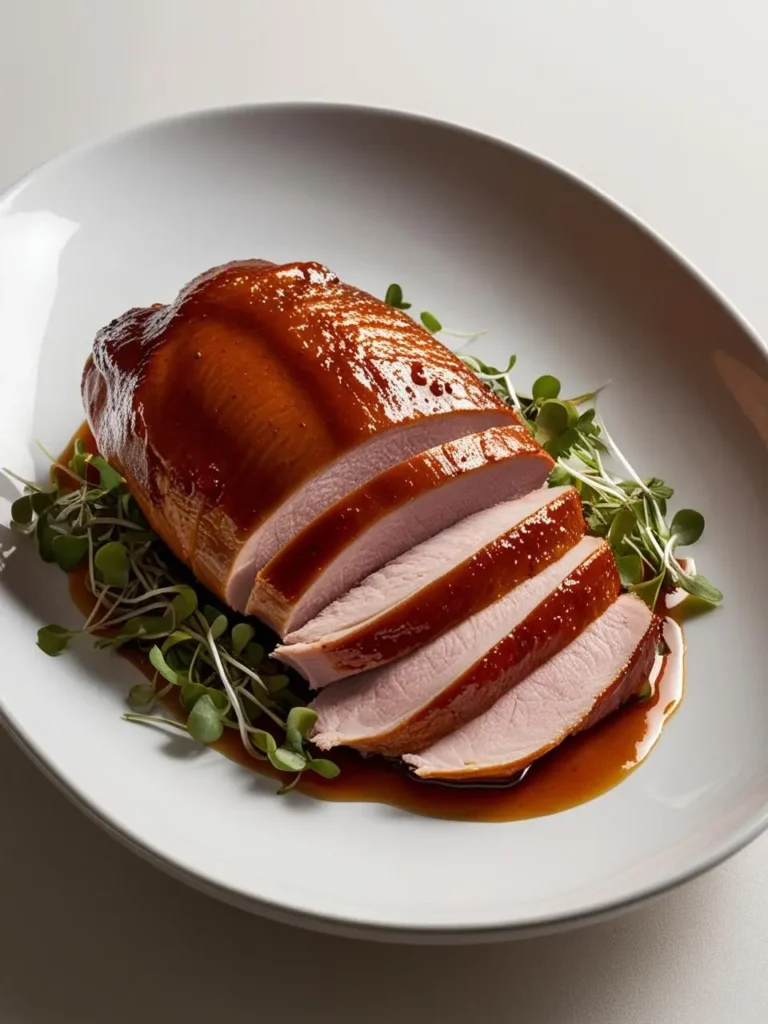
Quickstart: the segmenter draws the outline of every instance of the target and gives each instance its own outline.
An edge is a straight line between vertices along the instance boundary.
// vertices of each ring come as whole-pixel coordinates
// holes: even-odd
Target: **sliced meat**
[[[215,268],[190,283],[172,304],[131,310],[100,330],[84,372],[82,390],[88,418],[100,451],[122,472],[150,524],[201,581],[235,608],[244,608],[256,572],[295,534],[337,500],[387,468],[436,445],[499,424],[520,422],[453,353],[404,313],[344,283],[319,263],[293,263],[280,266],[252,259]]]
[[[409,754],[403,758],[422,777],[466,780],[510,777],[562,742],[569,735],[591,726],[624,703],[650,675],[660,635],[660,622],[642,601],[633,595],[623,595],[565,648],[503,696],[489,710],[419,754]]]
[[[265,621],[282,636],[298,628],[374,570],[453,523],[481,509],[541,487],[554,462],[533,439],[526,427],[502,426],[453,441],[416,456],[384,472],[333,506],[296,536],[257,576],[246,611]]]
[[[481,610],[561,557],[584,536],[585,527],[579,495],[573,487],[543,488],[525,497],[478,512],[406,552],[340,598],[301,629],[286,636],[286,645],[277,648],[273,655],[302,673],[314,688],[402,657]]]
[[[621,589],[612,553],[606,542],[587,536],[563,557],[480,612],[404,658],[325,688],[311,705],[319,715],[312,738],[321,750],[343,745],[394,756],[423,749],[490,708],[505,693],[570,642],[614,601]]]

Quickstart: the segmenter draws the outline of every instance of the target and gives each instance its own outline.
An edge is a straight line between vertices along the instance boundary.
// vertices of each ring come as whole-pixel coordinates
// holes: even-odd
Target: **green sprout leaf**
[[[722,592],[711,584],[704,576],[699,574],[693,575],[681,574],[680,579],[680,587],[688,593],[695,596],[712,605],[718,605],[722,602],[723,596]]]
[[[188,643],[190,640],[189,636],[186,632],[175,630],[164,639],[161,649],[162,654],[165,655],[180,643]],[[162,621],[165,622],[164,618]]]
[[[330,760],[321,758],[322,759],[313,759],[308,762],[307,767],[309,770],[313,771],[322,777],[328,779],[333,779],[339,776],[341,770],[335,763]]]
[[[569,427],[573,427],[577,422],[579,417],[576,407],[569,403],[554,399],[547,399],[542,404],[535,421],[537,439],[548,441],[561,436]]]
[[[182,585],[178,587],[178,592],[173,598],[171,604],[175,624],[178,625],[195,612],[198,604],[196,592],[192,587],[186,585]]]
[[[149,658],[150,662],[157,672],[169,682],[177,686],[179,682],[179,674],[169,666],[159,646],[154,645],[149,652]]]
[[[228,628],[228,622],[227,617],[223,614],[219,614],[210,625],[210,632],[212,640],[217,640],[225,634]]]
[[[29,496],[32,504],[33,511],[36,515],[40,515],[46,510],[51,507],[56,499],[57,491],[49,489],[35,491]]]
[[[101,455],[95,455],[86,461],[98,472],[100,481],[100,489],[104,492],[108,493],[118,488],[123,481],[122,477]]]
[[[286,725],[286,746],[298,753],[303,753],[303,747],[304,741],[317,720],[317,714],[312,709],[302,706],[296,706],[289,712]]]
[[[704,530],[705,524],[704,518],[699,512],[689,509],[680,509],[673,518],[670,529],[676,538],[676,544],[682,546],[692,545],[699,540]]]
[[[134,710],[138,710],[150,706],[154,701],[156,695],[153,687],[147,683],[141,683],[135,685],[130,689],[127,700],[130,707]]]
[[[87,537],[70,534],[63,534],[52,537],[52,549],[58,564],[63,570],[68,572],[76,568],[87,555],[89,546]]]
[[[302,737],[306,739],[310,731],[317,721],[317,713],[312,709],[308,707],[295,707],[290,711],[287,721],[288,726],[295,728]]]
[[[568,454],[571,450],[580,440],[580,433],[573,427],[567,427],[561,434],[548,440],[544,445],[545,450],[554,458],[561,458]]]
[[[32,500],[32,495],[26,494],[14,501],[11,506],[11,513],[12,521],[20,525],[27,525],[31,523],[34,515]]]
[[[281,771],[292,772],[302,772],[307,766],[308,760],[305,755],[285,746],[281,746],[272,751],[268,751],[268,756],[270,761],[274,767]]]
[[[639,555],[633,554],[618,556],[616,560],[622,584],[626,588],[634,587],[641,583],[643,578],[643,564]]]
[[[39,629],[37,635],[37,645],[42,651],[50,656],[56,656],[62,652],[67,646],[74,633],[58,625],[49,625]]]
[[[572,477],[566,468],[557,464],[551,472],[548,479],[548,487],[566,486],[572,483]]]
[[[189,714],[187,722],[187,730],[192,737],[202,743],[207,744],[213,743],[221,737],[224,728],[221,716],[209,694],[203,694],[196,702]]]
[[[393,282],[387,289],[384,301],[389,305],[397,309],[406,310],[410,308],[412,304],[404,301],[402,287],[398,284]]]
[[[534,383],[532,389],[532,395],[534,399],[544,400],[549,399],[555,399],[559,396],[561,388],[561,383],[556,377],[549,375],[542,375]]]
[[[56,563],[56,557],[53,545],[53,541],[57,535],[50,525],[48,514],[43,514],[37,520],[35,531],[40,556],[43,561],[50,563]]]
[[[245,650],[255,634],[254,628],[249,623],[238,623],[231,630],[232,645],[233,653],[237,658]],[[263,648],[259,659],[263,656]]]
[[[420,314],[421,321],[425,328],[432,333],[439,333],[442,329],[442,325],[438,319],[433,314],[428,311],[422,311]]]
[[[260,644],[252,641],[247,643],[242,655],[243,659],[248,666],[253,669],[257,669],[264,659],[265,654],[263,646]]]
[[[666,574],[662,571],[659,575],[650,580],[630,586],[629,589],[644,601],[651,610],[655,610],[657,605],[659,596]]]
[[[276,753],[277,745],[273,736],[268,732],[264,730],[252,730],[250,734],[251,741],[257,749],[268,755]]]
[[[622,548],[625,538],[632,533],[636,525],[636,518],[631,509],[627,505],[619,508],[614,517],[608,530],[607,538],[611,546],[615,552],[620,552]]]
[[[126,545],[119,541],[112,541],[106,543],[96,551],[94,558],[94,564],[101,576],[102,581],[108,586],[123,588],[127,586],[129,578],[129,560]]]
[[[290,683],[289,676],[282,674],[268,675],[264,674],[263,680],[270,694],[276,695],[286,690]]]
[[[181,685],[180,696],[180,701],[185,711],[190,712],[202,696],[208,696],[219,712],[226,712],[230,702],[223,691],[211,688],[197,682],[183,681]]]
[[[173,630],[173,621],[164,617],[137,614],[135,618],[129,619],[124,625],[120,633],[126,640],[134,640],[142,638],[158,639],[170,635]]]
[[[71,471],[81,478],[85,476],[87,461],[87,453],[82,439],[77,438],[74,444],[73,454],[68,464]]]

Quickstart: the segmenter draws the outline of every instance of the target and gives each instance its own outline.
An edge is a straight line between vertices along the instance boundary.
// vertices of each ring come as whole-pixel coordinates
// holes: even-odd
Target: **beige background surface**
[[[765,58],[768,17],[758,1],[671,0],[407,2],[403,0],[285,0],[279,5],[253,0],[0,0],[0,187],[69,145],[149,119],[200,106],[277,99],[344,100],[412,109],[469,124],[525,145],[581,174],[634,210],[695,262],[736,303],[764,337],[768,335],[768,291],[765,285],[768,226],[768,63]],[[266,923],[192,892],[139,861],[83,818],[0,732],[0,1023],[258,1020],[279,1014],[314,1022],[391,1021],[450,1024],[488,1020],[594,1024],[765,1023],[768,1008],[768,836],[705,877],[627,917],[565,935],[487,947],[440,949],[377,946],[332,939]]]

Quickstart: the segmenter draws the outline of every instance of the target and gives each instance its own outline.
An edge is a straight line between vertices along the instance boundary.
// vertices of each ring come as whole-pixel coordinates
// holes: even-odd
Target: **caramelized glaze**
[[[363,667],[378,666],[405,655],[493,603],[506,593],[556,561],[579,541],[586,531],[578,492],[573,488],[521,522],[444,575],[435,580],[412,596],[374,619],[336,639],[316,643],[336,670],[353,673]]]
[[[603,544],[574,569],[559,586],[501,641],[418,712],[389,732],[355,742],[355,746],[373,752],[393,756],[422,750],[466,722],[487,710],[505,693],[531,672],[561,650],[612,604],[620,592],[620,582],[610,546]]]
[[[374,524],[398,508],[426,493],[446,485],[458,477],[480,471],[494,463],[517,458],[534,458],[546,463],[543,477],[553,463],[551,459],[533,439],[526,428],[517,426],[501,426],[452,441],[413,457],[385,471],[319,516],[282,549],[258,575],[248,610],[252,614],[259,614],[261,594],[275,609],[270,618],[277,622],[320,576],[337,556]]]
[[[207,585],[223,596],[223,578],[246,537],[307,479],[373,435],[427,418],[487,410],[502,423],[520,422],[459,359],[406,314],[343,282],[319,263],[293,263],[279,266],[260,260],[248,260],[213,269],[186,286],[174,303],[129,311],[100,330],[84,372],[82,396],[101,452],[122,472],[153,528]]]
[[[649,700],[630,704],[592,728],[566,740],[528,769],[522,779],[487,785],[450,784],[420,780],[396,762],[343,749],[333,751],[333,759],[341,768],[341,776],[331,781],[306,772],[296,790],[315,799],[342,802],[376,802],[421,815],[455,821],[496,822],[520,820],[565,811],[597,797],[618,785],[647,758],[684,695],[684,644],[678,628],[678,645],[670,654],[658,658],[653,674],[653,695]],[[254,760],[244,751],[238,734],[229,731],[213,746],[219,753],[261,775],[282,782],[285,778],[267,762]],[[72,600],[85,616],[93,609],[93,595],[87,590],[85,570],[81,567],[68,574]],[[96,452],[96,444],[88,424],[83,424],[58,460],[65,465],[71,457],[75,439],[81,439],[89,451]],[[145,655],[134,649],[122,648],[118,653],[151,680],[155,672]],[[175,693],[170,693],[164,701],[170,715],[183,721],[184,715]],[[677,623],[685,621],[687,601],[673,608],[669,616]]]

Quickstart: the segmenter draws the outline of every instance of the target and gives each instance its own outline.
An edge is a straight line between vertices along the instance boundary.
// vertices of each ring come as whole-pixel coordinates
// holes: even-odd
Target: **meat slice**
[[[648,677],[657,651],[661,623],[635,595],[623,595],[564,649],[499,699],[489,710],[419,754],[409,754],[403,758],[421,777],[465,780],[510,777],[562,742],[569,735],[591,726],[624,703]]]
[[[83,400],[99,449],[124,476],[150,524],[201,581],[233,607],[244,608],[255,574],[284,544],[326,508],[384,470],[421,451],[494,425],[520,422],[459,359],[406,314],[341,281],[320,263],[275,264],[251,259],[212,269],[189,284],[172,304],[130,310],[99,331],[82,379]]]
[[[339,682],[323,690],[312,705],[318,716],[312,739],[322,750],[343,745],[394,756],[421,750],[487,710],[508,690],[564,647],[611,604],[619,593],[620,584],[610,547],[598,538],[586,537],[560,559],[483,610],[406,657],[388,665]]]
[[[502,426],[444,444],[412,458],[384,472],[330,508],[295,537],[257,576],[246,611],[261,618],[282,636],[298,628],[369,574],[405,551],[473,512],[541,487],[553,464],[551,457],[534,442],[525,426]]]
[[[537,490],[525,497],[500,504],[474,514],[401,555],[340,598],[301,629],[286,636],[286,645],[278,647],[273,655],[302,673],[314,688],[402,657],[484,608],[561,557],[584,536],[585,526],[578,492],[570,486]]]

